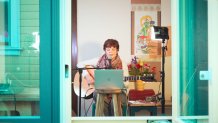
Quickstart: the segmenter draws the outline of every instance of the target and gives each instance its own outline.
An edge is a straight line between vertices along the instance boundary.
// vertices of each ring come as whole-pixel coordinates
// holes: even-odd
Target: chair
[[[127,105],[122,105],[122,116],[127,116]],[[95,116],[96,104],[97,103],[93,103],[92,106],[92,116]]]
[[[92,106],[92,116],[103,116],[104,102],[104,96],[107,94],[112,94],[112,98],[114,111],[114,115],[117,116],[126,116],[126,112],[127,114],[126,109],[128,108],[126,108],[127,106],[122,105],[121,107],[121,103],[119,99],[118,101],[118,96],[121,92],[122,94],[122,90],[118,89],[116,90],[96,90],[97,92],[97,96],[96,105],[95,102]]]

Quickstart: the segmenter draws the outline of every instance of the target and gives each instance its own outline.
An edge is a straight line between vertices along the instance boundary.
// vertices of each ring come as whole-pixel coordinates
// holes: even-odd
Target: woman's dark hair
[[[106,48],[111,47],[115,47],[119,52],[119,44],[117,40],[113,39],[107,39],[104,44],[103,47],[104,52]]]

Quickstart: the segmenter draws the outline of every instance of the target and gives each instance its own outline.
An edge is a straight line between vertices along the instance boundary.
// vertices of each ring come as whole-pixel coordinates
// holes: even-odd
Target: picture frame
[[[145,56],[151,58],[157,58],[161,56],[161,42],[153,41],[151,40],[150,35],[150,27],[155,26],[161,26],[161,12],[159,11],[132,11],[131,14],[131,55],[141,56]]]

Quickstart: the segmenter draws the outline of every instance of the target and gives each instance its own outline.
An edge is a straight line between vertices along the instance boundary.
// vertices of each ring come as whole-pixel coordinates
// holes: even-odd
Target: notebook
[[[95,84],[94,82],[95,88],[96,89],[102,89],[106,90],[117,89],[122,89],[124,88],[123,77],[123,70],[111,69],[107,69],[105,70],[95,70],[95,75],[94,73],[95,80]]]

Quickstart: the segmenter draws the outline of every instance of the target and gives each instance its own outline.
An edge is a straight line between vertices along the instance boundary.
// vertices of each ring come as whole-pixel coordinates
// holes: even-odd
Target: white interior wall
[[[172,60],[171,56],[167,56],[166,58],[165,56],[165,99],[167,100],[171,100],[172,98],[172,64],[171,60]],[[161,0],[161,26],[171,26],[171,0]],[[173,41],[172,39],[171,41]],[[172,50],[171,52],[173,52]],[[172,45],[172,42],[171,43]]]
[[[103,44],[106,39],[111,38],[116,39],[119,41],[120,45],[120,49],[119,53],[123,60],[128,61],[129,61],[131,52],[131,13],[130,15],[131,8],[131,4],[130,0],[78,0],[77,26],[78,32],[78,62],[96,57],[99,57],[102,53],[103,55]]]
[[[171,26],[171,0],[161,0],[161,26]]]

